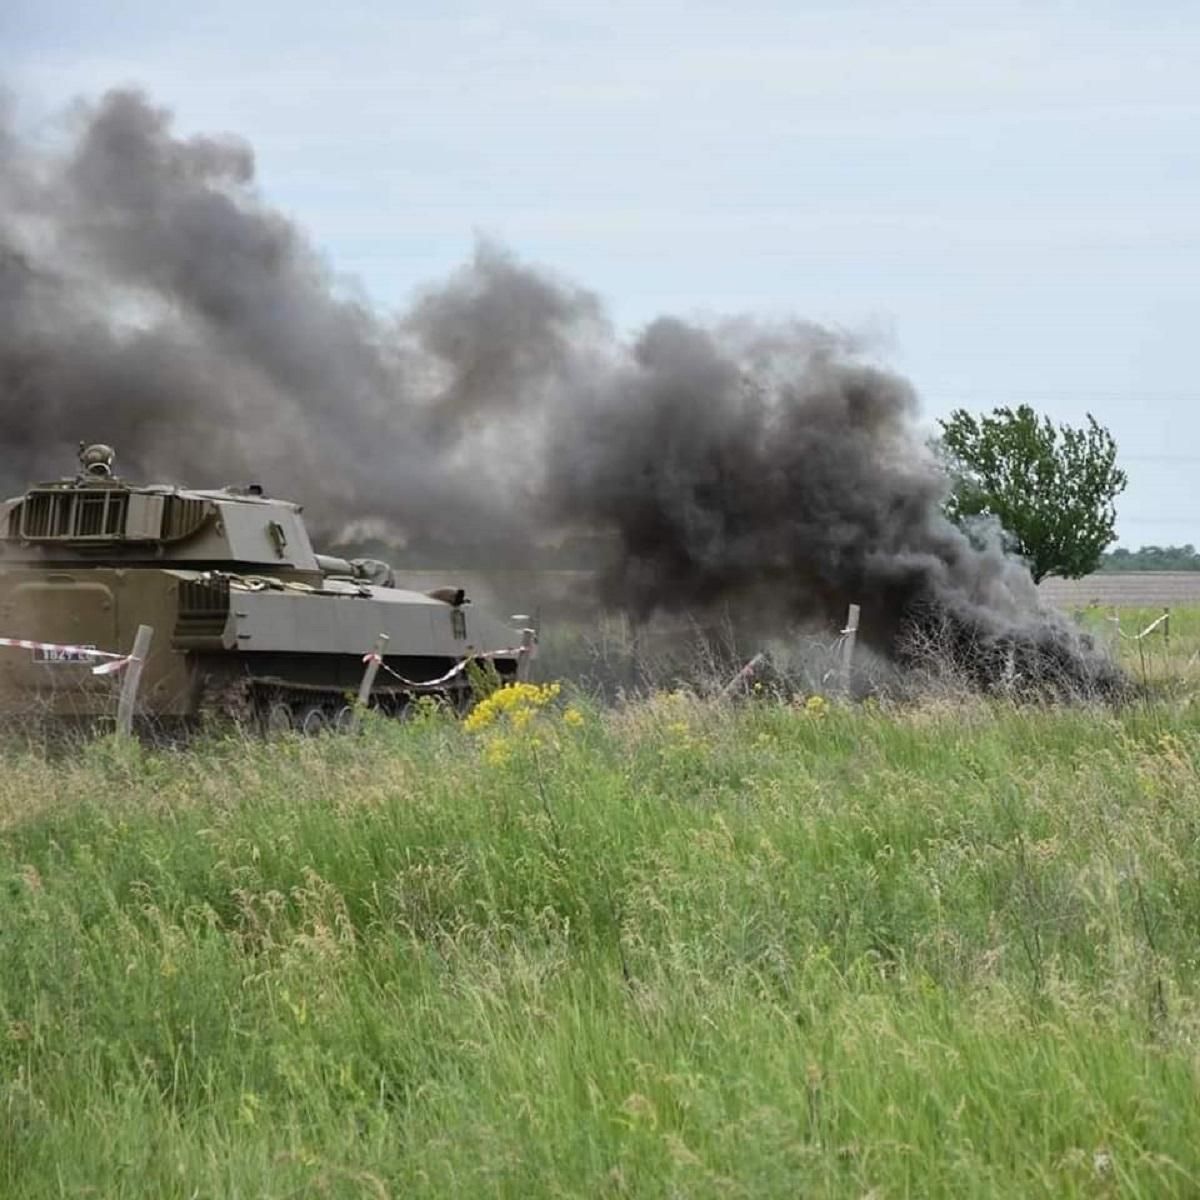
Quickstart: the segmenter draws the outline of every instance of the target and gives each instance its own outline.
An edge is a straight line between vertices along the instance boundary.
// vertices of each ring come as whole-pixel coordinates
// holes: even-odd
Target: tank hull
[[[488,653],[503,676],[517,674],[519,633],[500,621],[420,593],[337,580],[309,583],[233,573],[150,567],[15,565],[0,566],[0,637],[94,648],[112,653],[128,653],[140,624],[154,629],[138,692],[138,712],[153,721],[192,722],[214,716],[261,721],[287,707],[295,720],[334,720],[356,691],[364,673],[364,658],[385,634],[387,650],[371,697],[380,708],[396,710],[422,691],[436,691],[461,702],[469,687],[466,670],[444,678],[458,663]],[[45,717],[104,722],[113,716],[122,674],[94,675],[87,659],[0,647],[0,715],[7,719]]]

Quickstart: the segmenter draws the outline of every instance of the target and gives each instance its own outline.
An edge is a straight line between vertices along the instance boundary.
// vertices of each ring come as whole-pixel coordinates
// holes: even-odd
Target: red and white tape
[[[1165,612],[1139,633],[1131,635],[1124,632],[1120,627],[1120,619],[1116,616],[1109,618],[1114,624],[1115,629],[1120,637],[1132,641],[1139,641],[1147,636],[1165,622],[1169,620],[1170,613]]]
[[[439,686],[449,681],[464,670],[471,661],[477,659],[488,659],[511,656],[529,652],[531,648],[526,645],[498,650],[478,653],[459,661],[443,675],[431,680],[417,681],[408,679],[388,666],[380,655],[372,650],[363,656],[363,663],[376,662],[385,672],[406,686],[416,688],[429,688]]]
[[[0,638],[0,646],[28,649],[34,651],[52,652],[110,660],[91,667],[91,673],[98,675],[117,673],[133,661],[133,656],[101,651],[92,647],[40,642],[23,639]]]
[[[129,655],[116,660],[96,665],[91,668],[91,673],[95,675],[105,675],[118,673],[133,662],[138,661],[137,656]]]

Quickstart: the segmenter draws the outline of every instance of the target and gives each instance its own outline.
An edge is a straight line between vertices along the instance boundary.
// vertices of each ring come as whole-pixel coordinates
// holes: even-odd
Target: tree
[[[1116,466],[1116,444],[1108,431],[1089,414],[1087,428],[1057,427],[1024,404],[1014,410],[1004,407],[978,418],[960,409],[941,422],[940,446],[955,484],[946,506],[947,516],[961,524],[975,516],[992,515],[1013,540],[1015,550],[1025,559],[1036,582],[1051,574],[1074,579],[1095,570],[1106,547],[1115,540],[1115,497],[1126,487],[1126,474]]]
[[[1118,548],[1102,556],[1099,570],[1103,572],[1200,571],[1200,557],[1192,543],[1181,546],[1144,546],[1133,552],[1125,548]]]

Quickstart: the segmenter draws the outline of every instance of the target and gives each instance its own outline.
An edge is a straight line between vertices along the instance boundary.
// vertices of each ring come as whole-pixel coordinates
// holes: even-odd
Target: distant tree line
[[[1097,569],[1101,572],[1200,571],[1200,555],[1191,543],[1180,546],[1144,546],[1135,551],[1119,548],[1103,554]]]

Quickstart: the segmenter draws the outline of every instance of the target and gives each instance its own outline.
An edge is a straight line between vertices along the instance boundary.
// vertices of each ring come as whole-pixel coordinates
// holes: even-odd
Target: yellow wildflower
[[[816,718],[824,717],[828,711],[829,705],[825,697],[818,694],[814,694],[805,701],[804,708],[805,715]]]
[[[584,718],[582,713],[575,707],[568,707],[563,714],[563,718],[564,723],[573,728],[578,728],[584,724]]]
[[[553,701],[560,694],[561,686],[557,683],[539,685],[522,682],[517,682],[502,687],[478,702],[463,723],[467,730],[473,732],[483,729],[507,717],[520,728],[527,724],[534,713]],[[521,712],[529,715],[518,717]]]

